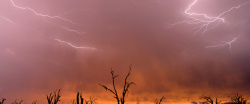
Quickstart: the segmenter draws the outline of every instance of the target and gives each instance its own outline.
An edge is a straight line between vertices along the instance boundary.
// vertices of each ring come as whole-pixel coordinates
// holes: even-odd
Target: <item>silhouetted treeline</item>
[[[238,93],[232,97],[231,98],[231,102],[223,103],[224,104],[247,104],[247,100],[241,95],[239,95]],[[220,100],[219,102],[217,97],[216,99],[215,97],[215,100],[208,96],[205,96],[203,95],[199,98],[202,99],[207,100],[203,103],[210,104],[219,104],[223,101]]]
[[[102,87],[107,91],[108,91],[114,95],[113,97],[116,99],[117,104],[125,104],[125,99],[127,96],[125,95],[128,95],[129,89],[131,85],[135,85],[135,83],[133,82],[129,82],[127,81],[129,77],[131,74],[131,65],[129,68],[129,71],[125,78],[123,88],[122,96],[120,98],[118,95],[118,91],[117,93],[115,82],[115,78],[119,76],[114,74],[114,70],[111,69],[112,83],[113,87],[112,89],[107,87],[106,85],[98,84]],[[57,103],[61,101],[61,89],[57,90],[54,91],[54,92],[47,95],[46,96],[48,104],[59,104]],[[83,98],[81,93],[77,92],[76,97],[77,98],[72,101],[72,104],[95,104],[97,100],[96,98],[91,97],[88,100]],[[241,95],[239,95],[238,93],[231,97],[231,102],[223,103],[224,104],[247,104],[247,100]],[[208,96],[205,96],[203,95],[199,98],[205,100],[204,102],[200,102],[200,104],[220,104],[222,101],[217,98],[214,99]],[[161,104],[164,99],[166,99],[164,96],[158,100],[157,98],[154,103],[157,104]],[[16,99],[12,104],[21,104],[23,103],[23,99],[19,102],[18,103]],[[6,99],[4,97],[0,103],[0,104],[4,104],[4,103]],[[37,104],[37,100],[35,101],[33,101],[32,104]],[[137,104],[140,104],[139,99],[137,99]],[[199,104],[196,102],[191,102],[194,104]]]

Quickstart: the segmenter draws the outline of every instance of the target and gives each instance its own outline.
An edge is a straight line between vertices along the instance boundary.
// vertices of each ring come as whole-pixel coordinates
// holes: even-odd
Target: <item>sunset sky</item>
[[[97,98],[99,104],[108,103],[116,104],[116,101],[111,93],[106,91],[97,84],[102,84],[112,87],[112,80],[110,72],[111,68],[120,76],[116,78],[117,87],[120,94],[124,83],[124,78],[129,70],[129,66],[132,65],[131,75],[128,80],[136,83],[136,85],[130,87],[130,91],[126,100],[130,104],[135,104],[138,100],[143,104],[153,104],[155,99],[165,96],[164,104],[179,104],[204,101],[199,99],[200,95],[205,95],[219,98],[226,102],[231,98],[227,96],[232,96],[238,92],[250,100],[250,0],[198,0],[188,12],[205,14],[212,17],[217,16],[233,7],[236,7],[242,4],[247,3],[221,16],[225,21],[220,23],[218,26],[204,33],[200,32],[196,33],[203,24],[193,24],[179,23],[186,20],[190,21],[196,18],[206,20],[208,19],[201,16],[193,17],[185,14],[185,10],[196,0],[0,0],[0,99],[6,98],[6,104],[9,104],[16,99],[18,101],[23,100],[28,104],[36,100],[41,104],[46,104],[46,95],[58,89],[62,89],[62,99],[60,104],[69,104],[75,98],[77,91],[81,92],[85,98],[93,97]],[[211,27],[216,26],[217,21],[208,26]]]

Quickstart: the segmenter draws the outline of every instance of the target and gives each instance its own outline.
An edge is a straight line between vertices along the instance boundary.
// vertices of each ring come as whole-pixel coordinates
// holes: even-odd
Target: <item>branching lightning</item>
[[[16,8],[22,10],[26,10],[31,12],[35,15],[38,16],[43,17],[43,21],[44,20],[52,25],[58,26],[60,28],[67,31],[76,33],[77,34],[83,34],[86,32],[80,32],[76,30],[68,28],[70,26],[66,26],[59,24],[57,24],[46,19],[52,19],[50,20],[54,19],[59,20],[63,22],[68,23],[72,25],[79,25],[77,26],[81,25],[81,24],[73,22],[72,20],[64,18],[60,16],[53,16],[45,14],[38,13],[35,9],[29,7],[25,7],[17,5],[14,1],[15,0],[9,0],[11,5]],[[96,48],[90,47],[79,47],[74,45],[69,42],[63,41],[58,39],[54,39],[59,42],[64,43],[76,49],[86,49],[97,50]],[[10,19],[4,16],[0,16],[0,19],[2,19],[11,23],[16,23],[14,22]]]
[[[39,13],[33,9],[28,7],[22,7],[17,5],[12,1],[14,0],[10,0],[13,7],[14,6],[16,8],[24,10],[29,10],[35,14],[35,15],[48,18],[55,19],[59,19],[72,24],[75,25],[81,25],[77,23],[76,23],[71,20],[64,18],[60,16],[52,16],[44,14]],[[60,27],[61,28],[71,32],[74,32],[78,34],[82,34],[85,32],[79,32],[76,30],[70,29],[63,26],[59,25]]]
[[[231,50],[232,46],[232,43],[236,41],[239,37],[234,38],[233,40],[229,41],[221,41],[221,43],[216,45],[208,46],[205,47],[208,48],[218,48],[218,49],[222,48],[226,46],[228,46],[228,48],[232,53],[232,48]]]
[[[232,7],[225,11],[221,13],[217,16],[213,17],[208,15],[209,14],[203,13],[199,13],[191,12],[192,7],[197,4],[198,0],[194,0],[188,7],[184,12],[183,15],[187,17],[191,20],[186,20],[179,22],[177,22],[166,27],[169,28],[170,28],[179,24],[199,25],[200,25],[199,29],[194,32],[194,36],[195,35],[199,33],[202,33],[202,37],[208,31],[212,29],[214,29],[220,25],[221,23],[225,23],[227,21],[223,18],[223,14],[224,15],[230,12],[231,12],[236,9],[238,9],[245,5],[250,4],[250,2],[246,2],[237,6]],[[231,44],[237,40],[238,38],[238,37],[228,42],[224,41],[222,41],[222,44],[220,44],[212,46],[208,46],[205,48],[213,48],[215,47],[220,48],[224,47],[228,45],[229,50],[231,50]]]
[[[28,7],[22,7],[17,5],[12,1],[14,0],[10,0],[12,5],[17,8],[19,9],[28,10],[32,11],[35,15],[49,18],[53,19],[57,19],[55,18],[60,19],[64,21],[68,22],[72,24],[78,24],[76,23],[75,23],[72,21],[68,19],[58,16],[52,16],[44,14],[41,14],[37,12],[33,9]]]

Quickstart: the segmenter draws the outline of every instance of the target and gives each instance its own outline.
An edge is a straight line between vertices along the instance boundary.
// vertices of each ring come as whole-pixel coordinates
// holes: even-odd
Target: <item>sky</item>
[[[199,96],[204,95],[221,98],[224,102],[231,99],[227,96],[232,96],[238,92],[250,100],[250,68],[249,64],[250,60],[250,32],[249,28],[250,24],[249,18],[250,0],[199,0],[187,11],[188,7],[196,0],[31,0],[0,0],[0,98],[7,98],[6,103],[10,103],[17,99],[17,101],[24,100],[24,102],[29,103],[36,100],[40,103],[46,103],[46,95],[58,89],[62,89],[62,99],[61,103],[69,103],[75,98],[77,91],[81,92],[85,98],[93,97],[97,98],[98,103],[116,103],[112,95],[97,84],[102,84],[112,87],[112,80],[110,72],[111,68],[120,76],[116,78],[117,89],[121,93],[125,77],[129,70],[129,66],[132,65],[131,75],[128,80],[133,81],[136,85],[131,86],[126,101],[131,104],[135,103],[139,100],[142,104],[152,104],[156,98],[165,97],[164,103],[183,103],[200,102]],[[203,33],[205,28],[199,29],[204,26],[204,21],[212,20],[200,15],[189,15],[186,13],[195,13],[204,14],[214,18],[233,7],[238,7],[224,14],[217,20],[208,25],[208,28],[215,27]],[[205,20],[202,22],[197,21],[189,23],[196,19]],[[219,19],[223,18],[223,22]]]

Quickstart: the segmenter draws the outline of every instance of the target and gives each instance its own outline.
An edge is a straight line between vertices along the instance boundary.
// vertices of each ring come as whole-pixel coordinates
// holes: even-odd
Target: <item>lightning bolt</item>
[[[177,22],[173,24],[168,25],[167,28],[170,28],[179,24],[199,25],[200,25],[199,29],[194,32],[194,36],[195,35],[199,33],[202,33],[202,37],[208,31],[214,29],[220,25],[221,23],[225,23],[226,21],[222,16],[236,9],[238,9],[245,5],[250,4],[250,2],[246,2],[237,6],[232,7],[227,10],[224,11],[218,15],[214,17],[204,13],[199,13],[191,12],[192,7],[196,5],[198,1],[199,0],[194,0],[188,7],[184,12],[184,16],[188,17],[191,20],[186,20],[178,22]],[[227,41],[222,41],[222,44],[220,44],[212,46],[208,46],[205,48],[216,48],[214,47],[221,48],[227,46],[228,46],[229,50],[231,50],[231,44],[237,40],[239,38],[237,37],[230,41],[226,42]]]
[[[234,38],[230,41],[223,41],[219,44],[218,45],[206,46],[206,48],[216,48],[220,49],[226,46],[228,46],[228,48],[230,51],[231,53],[232,51],[232,43],[233,43],[240,37],[238,36],[239,37]]]
[[[76,30],[67,28],[67,27],[60,25],[54,23],[45,19],[44,20],[44,21],[52,25],[58,26],[59,27],[67,31],[77,33],[75,34],[80,34],[81,35],[85,33],[86,32],[80,32]]]
[[[15,23],[13,21],[6,17],[2,16],[0,16],[0,18],[1,18],[11,23]]]
[[[58,39],[55,39],[56,41],[66,44],[71,47],[77,49],[84,49],[97,50],[96,48],[90,47],[80,47],[76,46],[71,43]]]
[[[62,28],[68,31],[77,33],[78,34],[84,34],[86,32],[80,32],[76,30],[70,29],[66,27],[62,26],[59,26]]]
[[[208,16],[207,14],[199,13],[189,12],[194,5],[198,2],[198,0],[194,0],[194,2],[192,2],[184,12],[184,15],[191,19],[192,20],[186,20],[172,24],[166,27],[168,28],[172,27],[176,25],[185,23],[188,24],[193,24],[198,25],[196,24],[201,24],[200,28],[193,34],[196,34],[202,31],[202,34],[205,34],[205,32],[214,28],[218,26],[221,22],[225,23],[225,19],[223,18],[222,17],[222,16],[235,9],[237,9],[245,5],[250,4],[250,2],[247,2],[234,7],[232,7],[229,9],[219,14],[218,16],[214,17]],[[217,22],[217,24],[216,25],[209,28],[209,26],[213,23],[214,23]],[[197,17],[202,17],[206,19],[199,18]]]
[[[29,7],[25,7],[17,5],[14,1],[15,0],[9,0],[11,5],[16,8],[18,9],[25,10],[32,12],[34,15],[39,16],[44,18],[42,19],[46,22],[51,24],[52,25],[58,26],[58,27],[70,32],[73,32],[77,34],[83,34],[86,32],[80,32],[76,30],[68,28],[68,26],[64,26],[59,24],[57,24],[46,19],[55,19],[63,21],[69,23],[73,25],[81,25],[81,24],[73,22],[72,20],[64,18],[60,16],[53,16],[45,14],[38,13],[35,9]],[[58,42],[64,43],[74,48],[79,49],[86,49],[97,50],[96,48],[90,47],[79,47],[74,45],[69,42],[63,41],[58,39],[54,39]],[[6,17],[2,16],[0,16],[0,18],[11,23],[15,23],[12,20]]]
[[[13,7],[14,6],[16,8],[24,10],[29,10],[35,14],[35,15],[49,18],[53,19],[57,19],[55,18],[60,19],[64,21],[68,22],[72,24],[78,24],[76,23],[75,23],[72,21],[68,19],[58,16],[52,16],[44,14],[41,14],[37,12],[33,9],[28,7],[22,7],[17,5],[12,1],[14,0],[10,0]]]
[[[53,19],[59,19],[72,24],[75,25],[81,25],[81,24],[73,22],[72,20],[67,19],[60,16],[52,16],[44,14],[39,13],[33,9],[29,7],[22,7],[15,4],[13,0],[10,0],[13,7],[14,6],[16,8],[24,10],[28,10],[34,13],[35,15],[48,18]],[[77,33],[78,34],[82,34],[85,32],[79,32],[79,31],[67,28],[64,26],[58,25],[56,26],[60,26],[59,27],[68,31]],[[55,25],[57,24],[55,24],[51,22],[49,23],[51,23]]]

